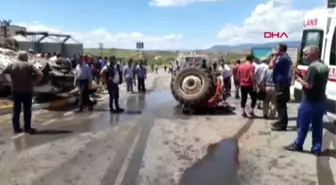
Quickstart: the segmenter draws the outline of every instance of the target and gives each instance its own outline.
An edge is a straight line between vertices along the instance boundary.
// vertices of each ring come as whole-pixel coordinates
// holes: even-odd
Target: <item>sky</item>
[[[309,11],[313,11],[324,7],[327,0],[93,0],[0,0],[2,8],[0,14],[3,18],[12,20],[12,24],[24,26],[30,31],[48,31],[54,33],[69,33],[77,40],[84,43],[84,47],[98,47],[101,42],[106,49],[112,47],[134,49],[137,41],[144,42],[145,49],[204,49],[216,45],[236,45],[244,43],[264,43],[278,40],[264,39],[264,32],[286,32],[289,40],[300,40],[304,14]]]

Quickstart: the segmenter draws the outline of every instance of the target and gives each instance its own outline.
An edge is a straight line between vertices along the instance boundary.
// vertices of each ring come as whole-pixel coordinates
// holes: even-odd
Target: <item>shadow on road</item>
[[[316,166],[318,182],[319,185],[335,185],[336,183],[334,177],[333,179],[333,174],[332,169],[330,165],[330,158],[333,157],[335,158],[336,153],[334,148],[334,150],[329,149],[331,144],[332,145],[336,148],[336,142],[335,133],[336,127],[335,129],[335,124],[331,123],[328,123],[324,124],[326,130],[328,130],[324,133],[323,140],[323,145],[324,149],[326,149],[322,154],[322,156],[316,157]]]
[[[247,132],[254,122],[253,118],[247,120],[247,122],[230,138],[224,139],[216,143],[209,145],[205,156],[192,166],[185,170],[179,183],[179,185],[221,185],[226,184],[233,185],[238,184],[238,180],[237,175],[238,175],[239,155],[239,151],[238,140]]]
[[[33,134],[36,135],[52,135],[65,134],[69,134],[73,133],[73,131],[65,130],[60,130],[50,129],[46,129],[44,130],[38,130],[37,133]]]

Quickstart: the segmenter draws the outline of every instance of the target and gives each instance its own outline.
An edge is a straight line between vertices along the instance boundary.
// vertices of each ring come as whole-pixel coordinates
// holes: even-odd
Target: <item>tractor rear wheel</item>
[[[183,105],[187,105],[200,106],[207,103],[210,98],[214,95],[215,89],[215,85],[213,77],[211,73],[208,69],[205,69],[198,67],[191,66],[191,67],[184,68],[175,75],[177,76],[173,76],[171,82],[171,90],[174,97],[177,101]]]

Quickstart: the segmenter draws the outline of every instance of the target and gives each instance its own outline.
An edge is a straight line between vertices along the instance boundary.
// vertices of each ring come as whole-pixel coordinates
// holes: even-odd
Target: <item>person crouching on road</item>
[[[146,93],[144,92],[146,92],[145,81],[147,77],[147,70],[142,61],[141,60],[139,64],[136,68],[136,73],[138,85],[138,92]]]
[[[111,56],[110,59],[110,63],[103,68],[100,74],[101,76],[101,80],[105,79],[104,80],[104,83],[107,84],[107,87],[109,95],[109,104],[110,112],[113,113],[119,113],[124,112],[124,109],[120,108],[119,103],[119,86],[122,82],[122,72],[121,68],[119,64],[118,65],[115,56]],[[113,109],[113,105],[114,103],[114,107]]]
[[[131,59],[129,59],[128,63],[124,68],[124,75],[126,82],[126,86],[127,92],[132,93],[134,93],[133,87],[134,83],[134,73],[135,73],[133,64],[133,60]]]
[[[273,69],[273,80],[276,86],[277,102],[278,121],[272,124],[272,126],[271,130],[276,131],[283,131],[287,130],[288,121],[287,104],[287,103],[290,99],[291,72],[292,61],[291,60],[290,56],[286,53],[287,51],[287,45],[283,44],[279,44],[277,51],[272,55],[274,55],[272,59],[270,60],[269,64],[269,68]]]
[[[329,70],[328,66],[319,59],[319,55],[320,51],[318,46],[309,46],[303,50],[304,52],[304,56],[309,66],[307,75],[304,80],[303,77],[299,75],[296,75],[296,80],[302,85],[303,93],[303,97],[298,110],[297,123],[298,128],[297,131],[297,137],[295,141],[291,144],[284,147],[286,150],[295,151],[302,151],[304,142],[309,129],[310,124],[312,124],[312,144],[311,153],[316,155],[320,155],[322,151],[323,125],[323,116],[326,110],[325,103],[326,97],[325,93],[328,80],[329,76]]]
[[[14,134],[21,133],[22,129],[20,125],[20,117],[21,107],[23,104],[24,116],[24,131],[31,134],[35,134],[37,130],[31,127],[32,105],[33,89],[33,85],[41,81],[43,77],[43,73],[39,70],[33,65],[28,62],[29,55],[28,52],[20,51],[18,54],[18,62],[12,63],[5,68],[2,73],[5,74],[9,74],[11,78],[12,82],[12,91],[13,105],[12,120],[13,130]]]
[[[252,55],[247,55],[246,58],[246,63],[240,65],[238,69],[238,77],[240,81],[241,99],[241,106],[243,110],[242,115],[243,117],[247,117],[246,111],[245,106],[246,108],[247,96],[250,95],[251,99],[251,108],[250,115],[254,117],[254,109],[256,105],[257,99],[256,88],[256,83],[254,78],[254,74],[255,68],[253,64],[252,65],[253,59]]]
[[[94,104],[90,99],[89,94],[89,90],[91,86],[93,79],[92,71],[88,64],[87,64],[83,61],[87,61],[88,60],[88,56],[84,56],[83,60],[80,60],[75,69],[75,84],[79,87],[80,97],[78,110],[75,112],[82,112],[86,105],[91,112],[93,109]]]

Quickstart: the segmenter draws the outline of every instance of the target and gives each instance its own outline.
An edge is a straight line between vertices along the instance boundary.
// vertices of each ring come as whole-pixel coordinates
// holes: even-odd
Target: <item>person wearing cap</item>
[[[92,72],[90,67],[83,61],[85,60],[79,60],[79,61],[75,69],[75,84],[79,86],[80,91],[80,95],[79,108],[77,112],[82,112],[85,106],[88,106],[88,108],[91,112],[93,109],[94,104],[90,99],[89,94],[89,90],[93,80]]]
[[[122,82],[123,78],[122,73],[123,75],[123,72],[120,66],[117,62],[115,56],[111,56],[110,59],[109,64],[104,67],[101,71],[100,73],[101,79],[103,83],[107,84],[107,87],[109,95],[109,104],[110,112],[113,113],[120,113],[125,111],[121,108],[119,104],[119,86]],[[113,106],[114,103],[114,108]]]
[[[18,62],[12,63],[5,67],[2,73],[5,74],[9,74],[11,78],[12,82],[12,93],[13,103],[12,122],[13,130],[14,134],[20,133],[23,131],[32,134],[36,133],[37,130],[31,127],[32,106],[33,90],[33,86],[42,80],[44,74],[33,65],[28,62],[29,57],[29,53],[21,50],[18,54]],[[20,114],[22,105],[23,105],[24,119],[24,129],[21,128],[20,123]]]

